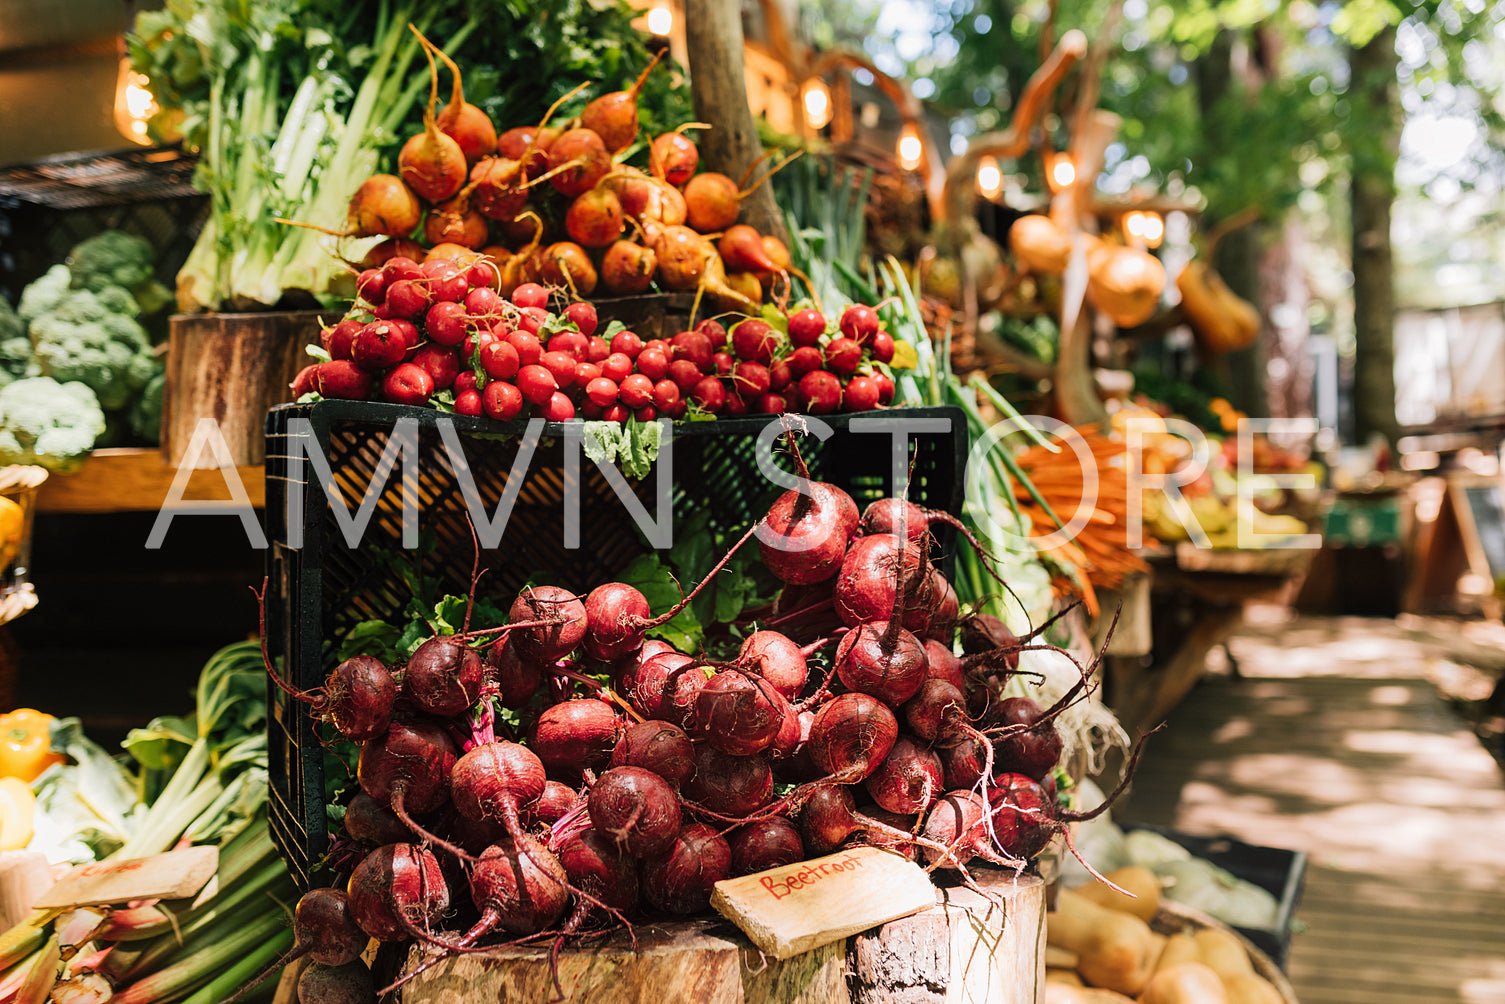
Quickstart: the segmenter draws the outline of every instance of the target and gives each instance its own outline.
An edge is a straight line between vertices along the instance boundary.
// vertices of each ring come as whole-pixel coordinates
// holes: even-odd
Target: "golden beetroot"
[[[527,190],[522,187],[523,175],[521,161],[501,156],[483,158],[472,167],[469,176],[472,201],[477,211],[488,218],[501,221],[511,220],[526,206]]]
[[[599,135],[610,153],[617,153],[629,146],[636,137],[639,127],[637,100],[649,74],[661,59],[665,50],[660,49],[630,88],[603,95],[590,102],[582,112],[581,124]]]
[[[684,291],[697,288],[710,258],[716,257],[715,247],[706,238],[689,226],[666,226],[653,244],[653,249],[658,260],[657,279],[664,288],[673,291]]]
[[[740,194],[734,181],[726,175],[716,172],[706,172],[693,176],[684,187],[688,226],[702,233],[722,232],[735,223],[740,212]]]
[[[592,130],[576,127],[563,133],[551,144],[548,153],[548,171],[537,180],[547,179],[558,191],[573,198],[594,187],[605,177],[612,165],[611,156],[599,135]]]
[[[446,65],[453,77],[452,100],[441,109],[436,117],[436,124],[441,131],[455,140],[468,162],[472,164],[495,149],[498,139],[494,125],[482,109],[464,100],[461,70],[451,58],[419,35],[426,47],[431,48]]]
[[[652,173],[675,187],[683,187],[695,173],[699,165],[698,146],[684,134],[684,130],[690,128],[708,128],[704,123],[686,123],[673,131],[656,137],[650,147],[649,160]]]
[[[600,284],[609,292],[616,295],[633,295],[647,292],[651,286],[658,260],[652,249],[627,240],[617,240],[603,255],[600,271]]]
[[[779,272],[785,269],[768,256],[760,234],[751,225],[737,224],[726,229],[718,243],[718,250],[728,272]]]
[[[469,199],[461,195],[437,205],[430,210],[424,224],[424,238],[431,246],[450,242],[472,250],[481,248],[487,241],[489,228],[486,218],[471,206]]]
[[[424,130],[405,142],[398,156],[399,174],[418,196],[431,203],[441,202],[456,194],[465,182],[467,173],[466,156],[456,141],[438,129],[436,117],[438,77],[431,46],[414,27],[414,33],[424,45],[430,69],[431,83],[429,104],[424,115]]]
[[[565,230],[572,240],[586,248],[598,248],[608,246],[622,235],[625,225],[622,205],[616,195],[606,186],[598,185],[577,197],[571,204],[565,215]]]
[[[351,198],[348,211],[349,224],[346,235],[358,237],[384,235],[396,238],[406,238],[417,228],[422,217],[422,207],[415,193],[401,178],[388,174],[376,174],[365,180]]]
[[[551,285],[568,288],[576,298],[588,296],[593,293],[598,281],[598,272],[585,250],[577,244],[565,240],[547,246],[539,256],[539,270],[542,281]]]

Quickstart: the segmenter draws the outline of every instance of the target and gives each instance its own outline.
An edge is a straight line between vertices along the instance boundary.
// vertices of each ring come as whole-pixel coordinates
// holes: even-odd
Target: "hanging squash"
[[[1088,251],[1088,282],[1086,294],[1089,302],[1121,328],[1135,327],[1147,321],[1155,312],[1165,285],[1165,271],[1159,260],[1145,251],[1102,243]]]
[[[1065,271],[1071,252],[1071,238],[1062,228],[1047,216],[1036,214],[1029,214],[1016,219],[1009,232],[1010,249],[1023,269],[1039,274],[1058,275]]]
[[[1198,340],[1209,353],[1223,353],[1247,348],[1257,339],[1261,326],[1259,313],[1253,305],[1232,292],[1218,274],[1201,261],[1192,261],[1183,268],[1176,281],[1184,312]]]

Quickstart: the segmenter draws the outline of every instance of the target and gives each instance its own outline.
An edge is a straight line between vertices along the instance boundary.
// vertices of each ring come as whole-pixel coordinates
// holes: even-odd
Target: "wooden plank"
[[[1176,545],[1175,551],[1177,566],[1184,571],[1263,576],[1284,577],[1301,573],[1309,565],[1314,549],[1298,548],[1201,548],[1189,542],[1181,542]]]
[[[713,908],[737,925],[763,952],[777,959],[785,959],[934,905],[937,893],[926,872],[904,856],[874,847],[858,847],[838,853],[716,883],[710,902]]]
[[[177,470],[165,462],[159,450],[139,448],[114,448],[95,450],[77,473],[51,475],[37,493],[38,512],[73,513],[101,513],[125,511],[149,511],[159,509],[167,498]],[[217,470],[197,470],[192,473],[182,496],[187,501],[229,501],[231,495],[224,476]],[[252,506],[260,509],[265,503],[264,466],[236,467],[236,474]]]
[[[181,899],[197,894],[215,874],[218,862],[218,849],[211,845],[200,845],[137,859],[93,863],[76,867],[35,900],[34,909],[46,909],[115,904],[148,899]]]

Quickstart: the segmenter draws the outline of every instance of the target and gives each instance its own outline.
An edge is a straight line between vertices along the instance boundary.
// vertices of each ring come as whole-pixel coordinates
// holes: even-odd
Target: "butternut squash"
[[[1010,227],[1009,240],[1010,248],[1022,269],[1041,274],[1062,274],[1067,266],[1071,251],[1071,240],[1064,230],[1046,215],[1030,214],[1021,217]]]
[[[1165,271],[1158,259],[1144,251],[1103,243],[1088,252],[1088,271],[1087,299],[1097,309],[1105,314],[1119,327],[1134,327],[1147,321],[1155,312],[1165,285]]]
[[[1068,984],[1047,982],[1045,986],[1044,1004],[1134,1004],[1134,999],[1106,989],[1076,986]]]
[[[1047,967],[1045,973],[1045,979],[1047,983],[1053,982],[1076,986],[1084,986],[1081,978],[1074,969],[1064,968]]]
[[[1230,977],[1253,974],[1254,970],[1245,947],[1237,936],[1228,931],[1216,928],[1203,928],[1193,935],[1202,962],[1217,973],[1226,982]]]
[[[1184,312],[1197,338],[1208,352],[1219,353],[1239,350],[1252,345],[1259,333],[1261,325],[1260,315],[1254,307],[1229,289],[1220,276],[1201,261],[1191,261],[1183,268],[1176,281]]]
[[[1143,989],[1138,999],[1140,1004],[1230,1004],[1223,985],[1215,971],[1200,962],[1185,962],[1159,970]]]
[[[1079,956],[1074,952],[1056,945],[1047,945],[1045,952],[1045,963],[1047,967],[1067,969],[1075,969],[1079,962]]]
[[[1075,952],[1079,955],[1078,971],[1086,983],[1132,996],[1142,990],[1152,973],[1163,942],[1139,917],[1102,907],[1068,889],[1058,891],[1056,910],[1047,919],[1047,943]]]
[[[1103,877],[1134,895],[1127,896],[1102,883],[1093,881],[1074,889],[1077,893],[1101,906],[1131,914],[1147,922],[1153,919],[1159,907],[1161,892],[1160,880],[1152,870],[1141,866],[1128,866],[1108,872]]]
[[[1286,1004],[1282,994],[1273,984],[1253,972],[1234,975],[1223,980],[1228,1004]]]
[[[1157,961],[1156,972],[1186,962],[1202,962],[1200,947],[1192,934],[1185,932],[1179,932],[1169,936],[1166,945]]]

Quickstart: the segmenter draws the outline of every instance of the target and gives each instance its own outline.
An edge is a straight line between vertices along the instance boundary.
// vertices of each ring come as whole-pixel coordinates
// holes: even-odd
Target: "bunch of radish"
[[[687,131],[714,127],[691,122],[639,144],[638,95],[657,57],[630,88],[594,98],[575,119],[550,125],[559,103],[538,123],[498,130],[481,109],[465,101],[460,68],[419,34],[430,58],[430,101],[423,132],[408,139],[398,155],[396,172],[373,175],[352,195],[344,237],[388,237],[369,252],[363,264],[377,267],[393,256],[422,261],[445,259],[465,267],[483,259],[492,264],[499,292],[507,296],[522,283],[537,282],[568,289],[575,297],[635,295],[652,291],[701,291],[715,309],[754,312],[781,280],[786,291],[791,258],[784,243],[738,222],[741,201],[773,172],[746,189],[722,173],[699,172],[699,151]],[[450,102],[439,108],[436,55],[454,77]]]
[[[785,587],[760,619],[730,626],[731,640],[720,652],[680,652],[652,636],[722,570],[731,553],[677,606],[654,617],[642,592],[625,582],[602,583],[583,596],[552,586],[529,586],[515,598],[501,627],[460,632],[428,638],[402,666],[359,655],[334,667],[323,690],[308,694],[276,682],[347,739],[359,743],[358,794],[349,802],[331,862],[348,866],[348,910],[359,929],[379,941],[416,941],[441,949],[432,960],[497,945],[600,931],[643,917],[678,917],[706,910],[715,882],[864,843],[886,847],[963,882],[974,860],[1023,868],[1074,815],[1057,803],[1053,777],[1063,745],[1052,721],[1066,704],[1083,697],[1088,678],[1049,709],[1027,698],[1000,699],[1000,681],[1017,670],[1019,652],[1045,642],[1014,636],[995,618],[964,615],[936,557],[931,527],[959,525],[955,518],[893,497],[871,503],[863,513],[843,489],[805,476],[731,550],[756,543],[763,564]]]
[[[853,304],[832,324],[814,307],[772,317],[782,329],[761,317],[727,318],[731,330],[713,318],[665,339],[644,339],[617,324],[601,328],[595,307],[577,299],[553,314],[551,292],[537,283],[520,284],[505,298],[498,293],[497,269],[487,261],[464,265],[443,257],[420,262],[398,256],[359,274],[357,298],[344,318],[322,330],[321,341],[329,360],[306,367],[291,385],[295,399],[313,391],[325,397],[421,405],[442,400],[460,414],[509,421],[527,412],[556,422],[578,418],[622,422],[684,417],[691,409],[702,415],[758,413],[864,411],[890,404],[896,388],[888,370],[896,348],[872,307]]]

